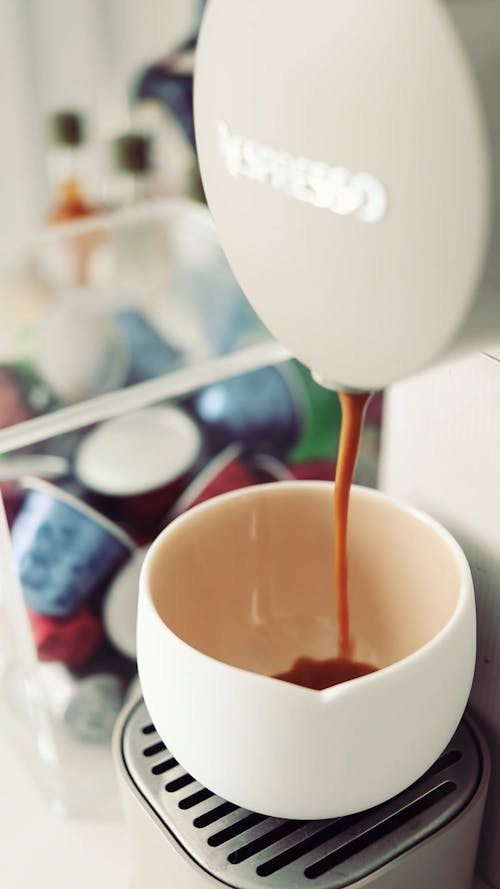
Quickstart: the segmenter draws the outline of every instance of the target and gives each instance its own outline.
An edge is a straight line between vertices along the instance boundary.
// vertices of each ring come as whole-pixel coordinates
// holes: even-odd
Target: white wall
[[[0,172],[1,180],[0,223],[0,240],[32,229],[43,216],[48,197],[45,158],[45,120],[47,113],[59,108],[75,107],[85,112],[89,123],[89,134],[101,142],[128,125],[128,93],[133,80],[144,66],[160,57],[190,33],[197,8],[197,0],[0,0],[0,132]],[[93,159],[94,176],[98,176],[103,156],[96,150]]]
[[[22,3],[17,0],[0,0],[0,223],[0,238],[21,235],[25,229],[36,224],[39,208],[44,198],[43,177],[42,141],[37,123],[38,109],[37,86],[33,68],[33,55],[28,44],[26,22]]]

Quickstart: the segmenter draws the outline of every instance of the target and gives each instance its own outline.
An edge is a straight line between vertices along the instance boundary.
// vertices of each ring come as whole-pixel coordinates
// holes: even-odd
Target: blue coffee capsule
[[[196,395],[193,402],[193,410],[202,427],[209,445],[215,449],[221,448],[234,440],[248,446],[262,446],[283,452],[294,445],[300,437],[304,421],[304,402],[287,367],[270,366],[208,386]]]
[[[12,545],[14,560],[22,586],[26,603],[33,612],[56,617],[64,617],[73,613],[102,583],[106,581],[129,556],[134,548],[133,543],[124,532],[87,505],[51,484],[34,479],[25,481],[27,492],[25,500],[12,528]]]
[[[132,384],[151,379],[169,372],[181,366],[182,362],[182,351],[165,339],[160,333],[149,321],[145,315],[134,309],[123,309],[116,313],[115,319],[128,350],[130,363],[127,383]]]

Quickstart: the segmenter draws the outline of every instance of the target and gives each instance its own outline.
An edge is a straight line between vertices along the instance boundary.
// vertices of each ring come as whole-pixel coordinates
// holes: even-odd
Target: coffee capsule
[[[126,344],[129,355],[129,366],[127,384],[135,384],[171,372],[182,365],[182,352],[156,329],[144,314],[134,309],[123,309],[116,313],[114,319]]]
[[[122,682],[119,678],[111,674],[96,674],[80,680],[76,683],[75,692],[69,701],[64,713],[64,723],[73,737],[81,742],[97,744],[107,744],[111,738],[115,722],[122,705],[124,695]]]
[[[317,384],[307,369],[294,360],[281,365],[266,367],[207,387],[198,392],[192,403],[195,415],[199,420],[209,445],[216,451],[235,440],[248,447],[274,451],[286,455],[293,461],[316,459],[335,454],[340,428],[340,408],[336,394]]]
[[[263,447],[285,452],[298,441],[301,433],[303,408],[300,395],[295,389],[285,369],[274,365],[210,385],[197,393],[192,404],[193,409],[211,449],[217,451],[235,441],[251,447]]]
[[[86,664],[98,649],[103,640],[103,628],[100,619],[84,605],[69,617],[53,617],[29,611],[28,614],[39,659],[43,661],[57,661],[71,668],[79,668]]]
[[[93,494],[95,501],[103,511],[140,532],[155,525],[177,499],[196,463],[201,449],[201,436],[194,421],[181,409],[171,406],[157,406],[143,409],[102,423],[85,437],[78,450],[75,463],[75,473],[80,482]]]
[[[91,307],[95,302],[95,295],[92,291],[77,290],[68,294],[52,308],[41,326],[36,344],[36,361],[39,373],[58,397],[70,402],[75,402],[117,389],[125,384],[129,368],[129,357],[127,347],[114,320]]]
[[[113,646],[121,653],[135,660],[136,654],[136,629],[139,577],[142,566],[146,553],[146,547],[137,550],[133,556],[118,573],[113,580],[104,599],[103,610],[103,620],[106,633]]]
[[[12,544],[14,560],[22,586],[26,604],[35,613],[56,617],[68,617],[98,589],[130,555],[134,548],[132,541],[121,529],[80,500],[48,482],[30,478],[23,481],[26,492],[24,503],[15,520],[12,530]]]
[[[118,677],[110,673],[97,673],[82,679],[75,678],[61,663],[40,664],[37,672],[49,712],[56,721],[64,726],[70,736],[76,740],[84,743],[105,744],[110,741],[114,724],[122,704],[124,695],[123,683]]]

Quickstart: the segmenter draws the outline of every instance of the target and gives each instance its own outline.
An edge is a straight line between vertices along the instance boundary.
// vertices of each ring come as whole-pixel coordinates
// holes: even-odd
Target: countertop
[[[130,864],[125,826],[121,820],[61,819],[51,815],[31,776],[15,750],[10,737],[4,737],[0,728],[0,862],[0,882],[4,889],[105,889],[128,889],[131,885]]]

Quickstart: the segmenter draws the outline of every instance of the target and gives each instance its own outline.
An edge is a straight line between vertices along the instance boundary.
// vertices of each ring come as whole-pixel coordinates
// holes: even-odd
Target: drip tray
[[[455,817],[473,797],[481,778],[482,768],[481,752],[472,729],[463,721],[445,751],[424,776],[409,788],[389,801],[369,810],[345,817],[313,821],[298,821],[269,817],[243,809],[215,795],[196,781],[171,755],[154,728],[144,704],[141,700],[130,712],[122,731],[122,755],[130,777],[145,800],[184,850],[205,870],[224,883],[239,889],[253,889],[260,882],[271,889],[308,886],[318,889],[339,889],[371,874],[419,843]]]

